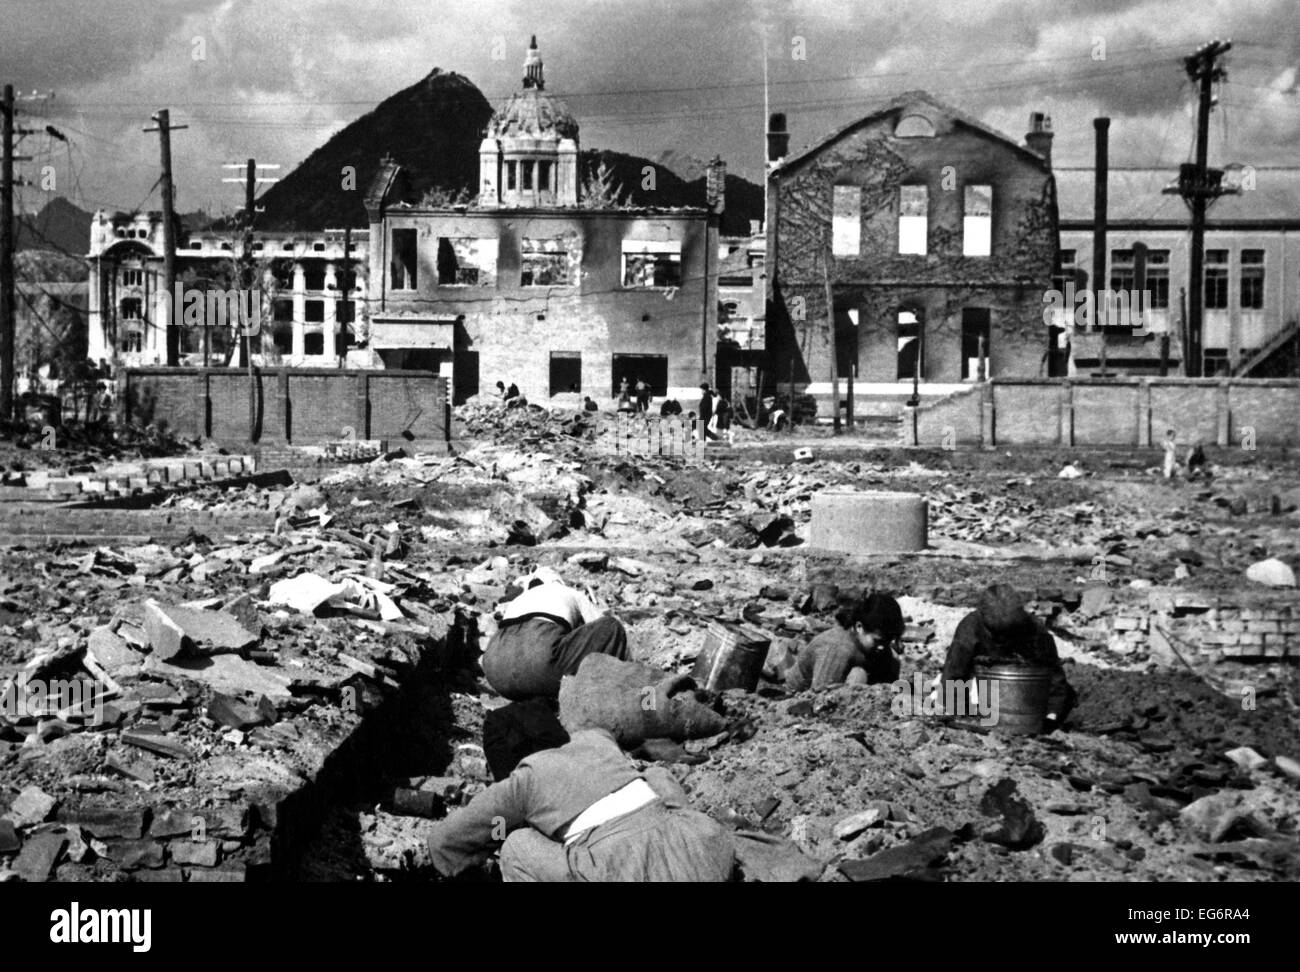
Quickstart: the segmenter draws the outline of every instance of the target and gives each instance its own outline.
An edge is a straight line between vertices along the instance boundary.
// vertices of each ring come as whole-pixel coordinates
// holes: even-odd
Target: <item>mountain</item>
[[[464,76],[435,69],[420,82],[396,93],[336,134],[257,200],[265,210],[258,218],[258,227],[270,230],[364,227],[368,222],[362,200],[385,152],[392,155],[408,175],[410,197],[418,199],[430,188],[453,194],[462,190],[472,196],[478,190],[478,150],[493,109],[477,87]],[[603,162],[613,187],[622,186],[620,197],[634,205],[672,207],[705,206],[705,176],[686,181],[668,165],[624,153],[587,149],[580,156],[581,179],[591,179]],[[721,231],[727,235],[747,235],[750,220],[763,217],[763,189],[739,177],[727,176],[727,207]],[[687,172],[698,173],[698,165],[681,153],[667,153],[661,158],[687,165]],[[355,166],[355,191],[343,188],[344,166]],[[655,167],[654,189],[642,188],[645,166]]]
[[[337,133],[281,181],[273,185],[257,201],[266,211],[257,217],[260,229],[314,229],[368,225],[362,198],[386,152],[404,167],[416,192],[435,187],[453,192],[463,189],[471,193],[477,190],[479,144],[493,109],[474,84],[458,73],[445,73],[436,68],[424,79],[393,95]],[[345,166],[355,167],[355,189],[344,189]]]
[[[61,196],[54,196],[36,215],[28,217],[16,217],[16,250],[46,250],[61,251],[79,256],[85,255],[89,248],[92,214],[81,209]]]

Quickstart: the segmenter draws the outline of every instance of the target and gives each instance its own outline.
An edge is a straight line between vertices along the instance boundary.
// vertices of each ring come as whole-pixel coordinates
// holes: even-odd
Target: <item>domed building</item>
[[[725,202],[725,164],[715,161],[701,205],[644,205],[620,200],[624,189],[589,171],[585,174],[601,183],[601,198],[583,198],[578,122],[566,106],[548,92],[541,54],[535,37],[527,47],[520,87],[498,104],[485,126],[480,144],[477,195],[470,201],[440,193],[417,193],[403,163],[386,156],[365,195],[370,241],[369,349],[387,368],[434,370],[449,381],[452,403],[462,403],[496,386],[516,384],[527,398],[579,407],[586,394],[605,404],[616,402],[621,388],[645,381],[655,399],[674,398],[689,410],[699,401],[701,380],[713,381],[717,342],[717,262],[719,225]]]
[[[499,107],[489,122],[486,136],[480,146],[480,190],[478,203],[483,208],[529,206],[576,205],[578,196],[578,122],[564,104],[546,93],[542,61],[534,35],[526,56],[521,88]]]

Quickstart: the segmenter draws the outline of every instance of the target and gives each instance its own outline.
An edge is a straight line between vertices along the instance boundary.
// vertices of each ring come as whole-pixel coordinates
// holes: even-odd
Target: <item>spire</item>
[[[523,88],[534,88],[544,90],[543,65],[537,46],[536,36],[532,35],[530,45],[524,63],[524,69]]]

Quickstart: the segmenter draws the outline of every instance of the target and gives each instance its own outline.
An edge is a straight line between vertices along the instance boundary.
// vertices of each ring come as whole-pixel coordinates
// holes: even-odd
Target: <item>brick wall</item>
[[[126,421],[164,426],[182,438],[205,437],[216,443],[241,448],[253,444],[319,445],[339,439],[373,439],[429,451],[445,450],[449,435],[449,411],[446,381],[431,372],[289,368],[260,369],[253,379],[253,402],[247,373],[226,369],[176,368],[125,369],[121,389],[122,417]]]
[[[1178,649],[1185,652],[1189,646],[1207,660],[1258,660],[1271,661],[1300,658],[1300,606],[1292,595],[1203,596],[1186,592],[1154,590],[1146,599],[1119,607],[1110,620],[1111,646],[1122,652],[1153,649],[1153,631],[1157,629],[1173,635]]]
[[[995,379],[988,384],[992,396],[958,394],[920,406],[917,423],[903,422],[906,443],[930,447],[948,447],[955,433],[957,443],[990,446],[1116,446],[1159,447],[1167,428],[1176,430],[1180,444],[1200,435],[1205,445],[1241,448],[1283,448],[1300,443],[1300,426],[1293,417],[1300,412],[1300,380],[1129,378],[1106,381],[1059,379]],[[977,442],[967,437],[969,429],[983,429]]]

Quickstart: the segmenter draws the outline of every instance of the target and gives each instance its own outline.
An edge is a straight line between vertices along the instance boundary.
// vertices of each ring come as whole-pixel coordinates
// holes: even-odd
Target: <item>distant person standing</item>
[[[1174,477],[1178,465],[1176,433],[1174,429],[1168,429],[1163,445],[1164,451],[1163,474],[1165,479],[1169,479]]]
[[[1206,457],[1201,439],[1197,436],[1189,446],[1185,462],[1188,478],[1193,479],[1199,476],[1209,477]]]
[[[520,396],[520,392],[516,384],[512,382],[506,391],[504,397],[506,401],[519,398]]]
[[[700,386],[703,392],[698,410],[698,417],[702,436],[706,439],[717,440],[717,435],[710,427],[714,417],[714,397],[709,383],[703,382]]]
[[[635,385],[636,405],[636,410],[638,414],[645,414],[648,412],[651,396],[651,387],[642,379],[638,379]]]
[[[502,400],[504,400],[506,396],[506,385],[501,381],[496,381],[496,397]]]

